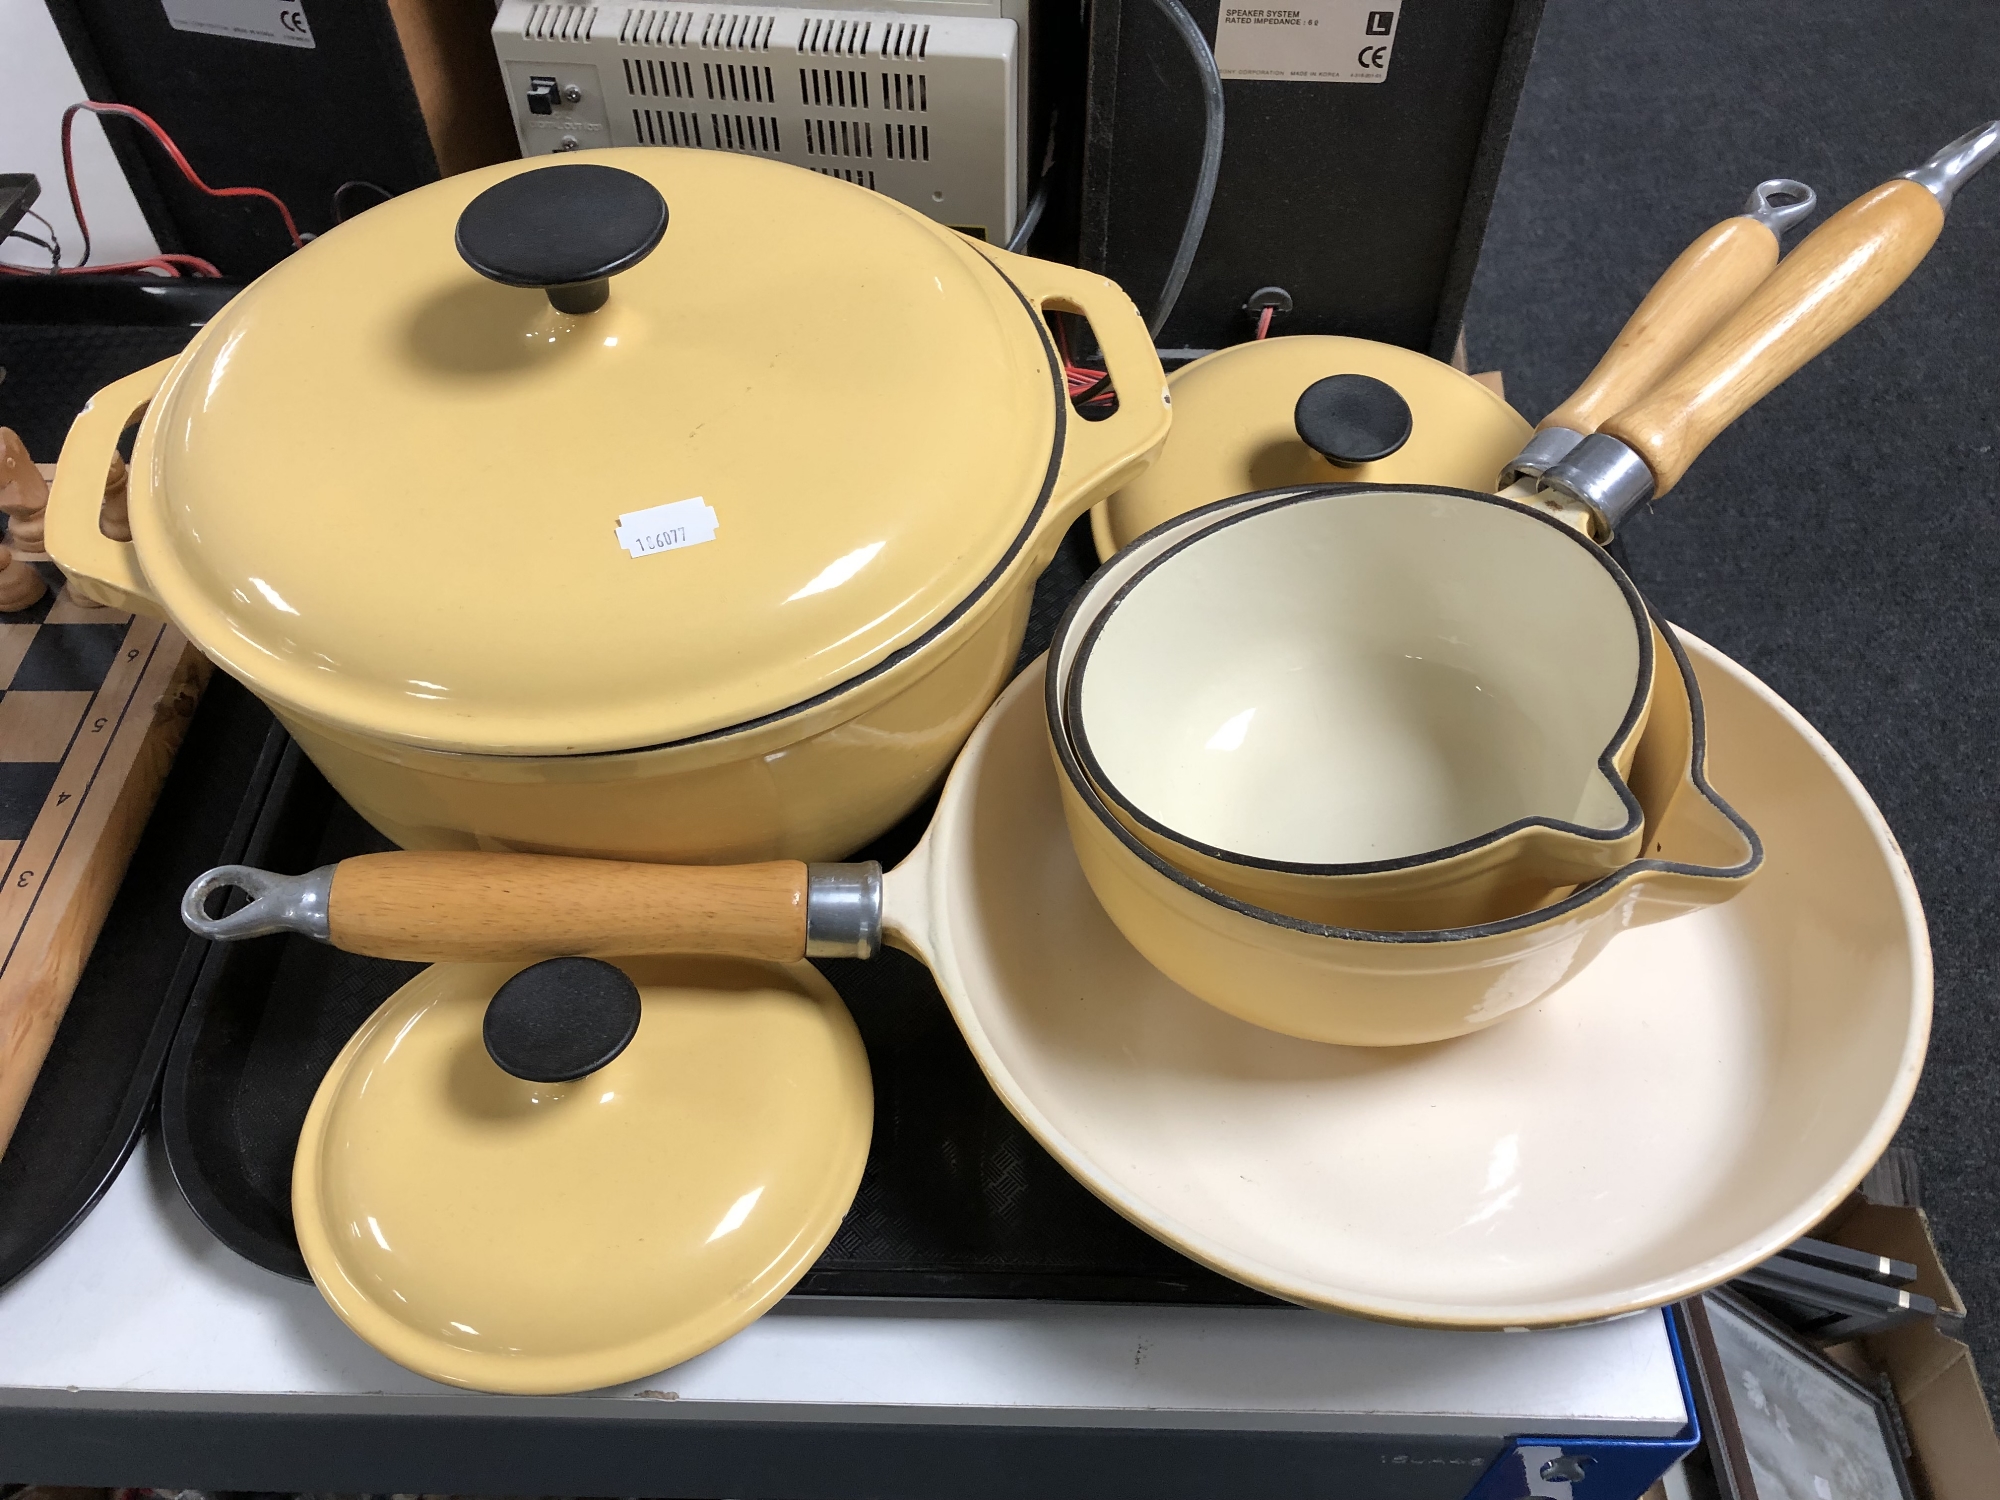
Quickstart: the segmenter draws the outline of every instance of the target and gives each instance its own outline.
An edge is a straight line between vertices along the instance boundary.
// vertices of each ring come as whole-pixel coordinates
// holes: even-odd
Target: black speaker
[[[1288,25],[1302,60],[1330,53],[1317,37],[1338,32],[1337,58],[1350,77],[1374,67],[1378,82],[1224,78],[1226,139],[1213,208],[1187,282],[1158,340],[1163,349],[1208,350],[1244,340],[1256,327],[1247,299],[1267,286],[1289,292],[1292,310],[1275,315],[1272,334],[1345,334],[1383,341],[1448,359],[1453,349],[1539,20],[1543,0],[1427,0],[1374,11],[1354,0],[1293,0],[1283,8],[1248,8],[1225,0],[1232,27]],[[1155,0],[1095,0],[1091,29],[1079,260],[1119,282],[1150,317],[1168,274],[1197,177],[1203,140],[1202,86],[1195,62]],[[1186,0],[1189,13],[1213,43],[1219,0]]]

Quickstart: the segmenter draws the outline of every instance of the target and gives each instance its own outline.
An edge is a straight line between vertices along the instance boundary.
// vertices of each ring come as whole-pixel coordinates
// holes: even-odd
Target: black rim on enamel
[[[1087,630],[1070,673],[1065,718],[1086,771],[1107,798],[1145,828],[1215,860],[1245,868],[1313,876],[1367,875],[1437,863],[1493,845],[1530,828],[1546,828],[1604,844],[1627,838],[1643,824],[1645,813],[1615,764],[1615,755],[1632,738],[1649,699],[1656,669],[1650,620],[1644,600],[1613,558],[1568,525],[1531,508],[1492,496],[1431,485],[1318,485],[1302,491],[1283,491],[1266,504],[1244,509],[1211,526],[1197,529],[1136,571],[1100,609]],[[1118,789],[1091,750],[1079,703],[1085,667],[1105,625],[1129,594],[1157,569],[1195,543],[1229,527],[1296,504],[1348,493],[1451,496],[1488,503],[1528,516],[1586,550],[1615,581],[1628,608],[1640,652],[1635,691],[1620,722],[1595,763],[1625,807],[1626,818],[1614,828],[1600,829],[1545,816],[1526,817],[1454,844],[1386,860],[1344,863],[1291,862],[1259,857],[1206,844],[1150,817]]]
[[[1561,901],[1510,918],[1459,928],[1400,931],[1375,931],[1315,923],[1247,903],[1196,880],[1145,846],[1111,811],[1085,771],[1069,733],[1062,728],[1069,718],[1058,685],[1058,662],[1098,586],[1090,583],[1074,597],[1057,627],[1047,655],[1043,697],[1052,741],[1065,776],[1090,812],[1132,854],[1157,873],[1201,898],[1267,924],[1313,935],[1391,944],[1439,943],[1502,935],[1558,919],[1593,903],[1639,873],[1671,873],[1707,879],[1739,880],[1753,873],[1764,860],[1763,844],[1754,830],[1707,781],[1705,718],[1698,684],[1691,663],[1671,627],[1655,616],[1611,557],[1562,522],[1501,497],[1439,486],[1331,484],[1260,492],[1225,498],[1169,519],[1128,544],[1133,548],[1175,529],[1189,527],[1189,541],[1212,528],[1189,525],[1200,518],[1267,497],[1275,505],[1343,492],[1401,492],[1452,495],[1499,505],[1556,528],[1597,556],[1618,582],[1641,623],[1640,638],[1650,663],[1652,627],[1656,622],[1688,690],[1691,722],[1690,779],[1698,792],[1745,840],[1749,854],[1740,864],[1724,867],[1642,857],[1575,891]],[[1316,866],[1236,859],[1268,869],[1314,873],[1363,873],[1429,862],[1491,842],[1537,820],[1524,820],[1499,831],[1437,853],[1367,865]],[[1620,745],[1639,709],[1636,702],[1611,746]],[[1633,809],[1638,803],[1614,768],[1614,782]],[[1084,652],[1080,649],[1068,683],[1074,694]],[[1121,592],[1184,541],[1126,581]],[[1193,849],[1203,847],[1168,829],[1163,832]],[[1273,506],[1246,508],[1244,515],[1261,514]],[[1218,860],[1236,858],[1213,850]]]

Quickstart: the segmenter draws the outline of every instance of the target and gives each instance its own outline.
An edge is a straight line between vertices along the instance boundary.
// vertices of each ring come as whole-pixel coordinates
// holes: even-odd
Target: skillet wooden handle
[[[522,854],[465,852],[397,852],[351,857],[335,866],[327,907],[329,938],[337,948],[370,956],[419,961],[523,960],[572,955],[606,957],[683,952],[793,961],[805,956],[807,866],[791,861],[720,867],[675,866]]]
[[[1586,435],[1596,432],[1601,422],[1636,401],[1685,358],[1770,275],[1779,260],[1779,238],[1772,228],[1746,213],[1720,222],[1692,243],[1658,279],[1594,369],[1572,395],[1539,424],[1540,429],[1558,427]]]
[[[1931,192],[1914,181],[1894,179],[1842,209],[1802,241],[1735,314],[1724,322],[1675,372],[1632,407],[1603,422],[1599,430],[1623,442],[1642,458],[1653,476],[1655,496],[1669,492],[1704,448],[1738,416],[1878,307],[1921,261],[1941,231],[1945,212]]]

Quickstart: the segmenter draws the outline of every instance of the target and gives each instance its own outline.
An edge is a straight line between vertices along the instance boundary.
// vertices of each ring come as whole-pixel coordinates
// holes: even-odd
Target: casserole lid
[[[344,223],[273,269],[227,305],[179,361],[141,438],[151,483],[132,511],[140,562],[168,612],[225,667],[275,703],[316,718],[413,745],[488,754],[555,755],[639,748],[722,730],[814,699],[927,638],[1013,558],[1046,497],[1060,446],[1059,392],[1042,322],[993,263],[959,236],[882,196],[785,165],[723,152],[630,148],[486,168],[415,190]]]
[[[591,1389],[643,1377],[707,1349],[754,1320],[798,1280],[832,1239],[859,1184],[873,1125],[872,1085],[862,1041],[838,995],[813,967],[705,958],[435,964],[390,996],[349,1042],[321,1082],[301,1132],[291,1197],[301,1251],[321,1293],[356,1333],[402,1365],[449,1384],[522,1395]]]

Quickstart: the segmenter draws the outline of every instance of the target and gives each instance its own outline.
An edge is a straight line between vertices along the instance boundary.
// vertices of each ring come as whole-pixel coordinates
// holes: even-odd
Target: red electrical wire
[[[252,197],[267,200],[278,210],[295,250],[304,245],[288,207],[277,196],[261,188],[247,187],[215,188],[205,184],[165,130],[146,113],[128,105],[82,101],[67,108],[61,118],[61,144],[65,176],[72,207],[83,239],[82,258],[75,267],[60,268],[58,274],[96,274],[134,270],[153,270],[179,277],[185,268],[200,276],[220,277],[220,270],[202,257],[166,252],[154,257],[90,267],[90,233],[81,201],[73,159],[73,121],[78,112],[128,117],[144,127],[169,155],[188,182],[206,195],[219,198]],[[29,275],[49,274],[22,267],[0,266],[0,272]]]
[[[1268,335],[1276,308],[1272,305],[1267,305],[1260,310],[1254,339],[1259,340],[1265,339]]]
[[[1066,392],[1074,404],[1082,406],[1102,405],[1117,400],[1108,371],[1076,363],[1070,355],[1065,324],[1057,321],[1056,332],[1064,369]]]

